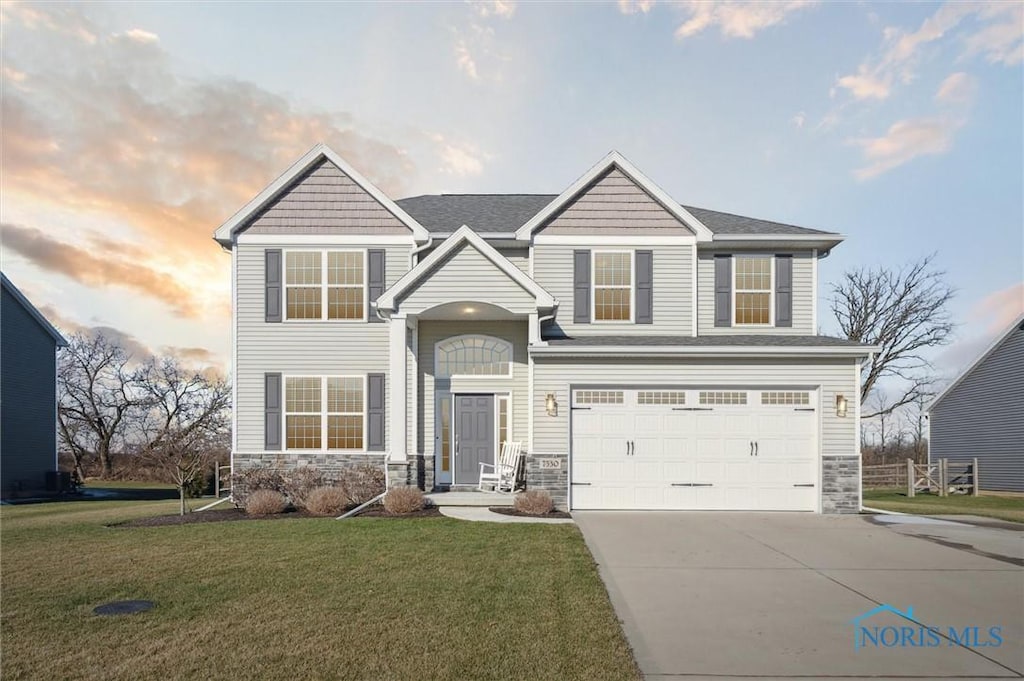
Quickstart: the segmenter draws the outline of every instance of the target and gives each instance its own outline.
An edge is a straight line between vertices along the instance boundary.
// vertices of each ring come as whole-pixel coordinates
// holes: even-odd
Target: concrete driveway
[[[644,676],[651,679],[740,678],[1021,678],[1024,668],[1024,532],[905,516],[825,516],[808,514],[649,512],[576,512],[574,516],[594,556]],[[853,619],[885,603],[901,611],[912,608],[911,619],[883,611],[859,623],[880,639],[856,649]],[[903,636],[904,645],[886,646],[896,636]],[[953,642],[949,627],[969,645]],[[1000,646],[988,628],[999,626]],[[938,627],[935,637],[921,627]]]

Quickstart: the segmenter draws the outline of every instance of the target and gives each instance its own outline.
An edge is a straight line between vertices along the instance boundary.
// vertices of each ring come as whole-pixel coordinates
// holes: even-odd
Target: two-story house
[[[741,509],[858,512],[860,505],[859,432],[860,368],[872,348],[817,334],[817,263],[844,239],[841,235],[680,205],[618,153],[609,154],[559,195],[434,195],[392,200],[326,146],[317,145],[216,231],[215,239],[231,252],[234,401],[233,467],[314,465],[326,471],[366,462],[386,468],[389,482],[431,489],[477,484],[481,462],[492,462],[502,441],[521,441],[526,455],[525,485],[548,490],[560,507],[575,509]]]

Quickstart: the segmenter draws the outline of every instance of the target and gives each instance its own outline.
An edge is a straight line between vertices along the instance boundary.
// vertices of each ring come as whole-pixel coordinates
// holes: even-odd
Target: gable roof
[[[601,160],[519,229],[516,234],[517,239],[527,239],[549,219],[587,189],[594,182],[612,168],[616,168],[645,191],[667,211],[694,231],[699,241],[710,241],[713,233],[698,219],[673,199],[617,151],[612,151]]]
[[[557,301],[535,281],[490,245],[480,236],[467,226],[463,225],[440,245],[376,300],[378,309],[394,310],[399,297],[414,286],[428,274],[446,257],[464,244],[471,245],[535,298],[539,307],[552,308],[557,306]]]
[[[255,197],[220,226],[214,233],[214,239],[224,246],[230,247],[235,233],[251,218],[290,187],[295,180],[321,160],[326,159],[335,165],[355,183],[369,194],[411,230],[413,237],[418,241],[426,241],[429,237],[427,230],[403,209],[350,165],[328,146],[319,142]]]
[[[0,283],[29,314],[53,339],[58,347],[68,347],[68,342],[56,329],[36,308],[8,278],[8,277],[0,271]]]
[[[1024,331],[1024,313],[1021,313],[1005,331],[997,336],[984,351],[945,388],[938,395],[927,407],[927,411],[931,412],[951,391],[961,383],[1017,330]]]

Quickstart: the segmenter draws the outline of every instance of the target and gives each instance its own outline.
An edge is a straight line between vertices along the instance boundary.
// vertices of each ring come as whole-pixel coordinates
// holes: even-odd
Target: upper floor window
[[[444,340],[437,345],[435,374],[437,378],[447,378],[459,376],[512,376],[512,344],[501,339],[485,336],[463,336]]]
[[[769,256],[744,256],[734,257],[734,295],[735,299],[734,310],[734,324],[739,325],[768,325],[772,323],[772,268],[773,258]]]
[[[628,322],[633,320],[633,311],[632,307],[634,278],[633,273],[633,254],[628,251],[593,251],[593,320],[598,321],[615,321]]]
[[[333,251],[288,251],[285,256],[286,320],[365,320],[366,279],[365,252],[357,250]]]

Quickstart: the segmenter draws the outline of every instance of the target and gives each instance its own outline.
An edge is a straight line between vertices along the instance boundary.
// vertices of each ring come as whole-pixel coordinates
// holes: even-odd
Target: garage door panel
[[[648,395],[641,401],[635,390],[622,388],[622,400],[613,404],[589,404],[589,411],[573,410],[572,481],[586,485],[573,485],[573,508],[583,509],[815,510],[817,503],[818,488],[796,486],[815,483],[818,469],[817,455],[818,421],[816,412],[767,401],[764,406],[759,391],[748,391],[748,403],[681,408],[682,402],[656,403]],[[690,391],[685,405],[698,405],[695,391]]]

